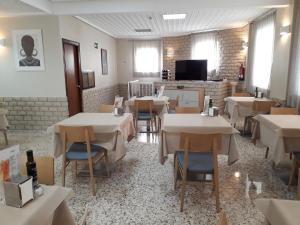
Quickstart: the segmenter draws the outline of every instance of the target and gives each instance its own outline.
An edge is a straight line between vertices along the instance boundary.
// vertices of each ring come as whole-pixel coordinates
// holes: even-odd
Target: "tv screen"
[[[175,76],[175,80],[202,80],[206,81],[207,79],[207,60],[179,60],[181,61],[176,61]]]

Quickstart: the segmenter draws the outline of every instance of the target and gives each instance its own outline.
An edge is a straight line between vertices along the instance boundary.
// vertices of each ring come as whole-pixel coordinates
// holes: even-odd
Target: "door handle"
[[[80,88],[80,85],[77,85],[78,88]]]

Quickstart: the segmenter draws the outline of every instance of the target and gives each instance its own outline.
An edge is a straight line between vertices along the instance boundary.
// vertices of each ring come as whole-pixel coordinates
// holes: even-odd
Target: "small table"
[[[254,128],[253,136],[252,138],[265,146],[269,147],[269,148],[272,153],[272,159],[276,166],[282,163],[289,162],[289,153],[297,151],[300,151],[300,115],[258,115],[253,118],[257,121]]]
[[[269,199],[256,199],[255,202],[256,207],[265,215],[266,220],[267,224],[276,225],[299,225],[300,221],[300,201],[291,200]]]
[[[228,164],[231,164],[235,162],[239,159],[239,154],[234,134],[240,133],[236,129],[231,126],[223,117],[219,116],[215,117],[211,117],[199,114],[165,114],[162,125],[162,132],[160,138],[159,156],[161,165],[162,163],[163,165],[169,154],[174,154],[179,148],[179,141],[181,132],[186,132],[202,134],[213,134],[215,133],[222,134],[222,145],[221,154],[228,155]]]
[[[99,144],[108,150],[112,150],[115,154],[113,161],[115,162],[121,159],[125,156],[126,152],[125,142],[134,136],[135,136],[135,132],[132,113],[125,113],[121,116],[115,116],[111,113],[80,113],[55,124],[48,128],[47,132],[53,133],[54,137],[54,156],[59,157],[62,153],[62,146],[61,139],[59,133],[59,125],[68,126],[92,126],[94,130],[96,138],[96,143],[94,144]]]
[[[9,124],[7,120],[6,115],[8,112],[8,110],[1,108],[0,109],[0,132],[1,130],[4,134],[5,142],[7,146],[8,144],[8,142],[7,133],[6,133],[9,126]]]
[[[136,100],[153,100],[154,104],[154,108],[153,110],[155,111],[159,118],[163,118],[163,115],[168,112],[168,102],[169,98],[166,96],[157,97],[151,96],[145,96],[140,98],[134,97],[130,98],[129,100],[125,101],[126,111],[127,112],[129,112],[133,114],[135,113],[134,102]]]
[[[0,223],[4,225],[68,225],[76,225],[66,202],[72,195],[73,191],[71,189],[55,186],[43,186],[44,190],[44,194],[33,201],[30,202],[22,208],[17,208],[6,206],[0,204]]]
[[[273,101],[270,99],[265,98],[245,97],[228,97],[224,99],[225,103],[226,101],[225,112],[229,113],[230,117],[230,123],[232,124],[236,124],[238,120],[238,119],[242,117],[244,119],[245,117],[253,115],[253,105],[254,101]]]

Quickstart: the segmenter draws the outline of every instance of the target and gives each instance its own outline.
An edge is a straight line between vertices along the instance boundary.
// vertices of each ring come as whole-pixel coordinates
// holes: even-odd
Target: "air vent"
[[[151,32],[153,30],[149,29],[135,29],[136,32]]]

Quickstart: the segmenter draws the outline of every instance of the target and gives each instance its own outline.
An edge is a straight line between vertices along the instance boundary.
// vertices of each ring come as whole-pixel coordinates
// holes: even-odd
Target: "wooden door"
[[[72,116],[80,112],[82,112],[82,96],[81,83],[82,77],[81,77],[80,54],[80,47],[79,43],[63,39],[63,44],[64,66],[65,70],[66,92],[68,101],[69,115],[70,116]]]

